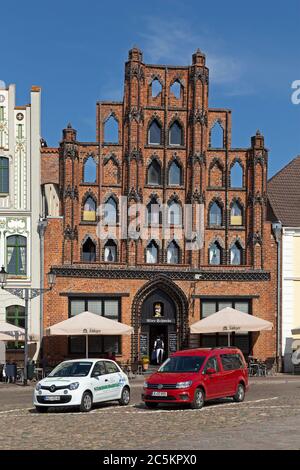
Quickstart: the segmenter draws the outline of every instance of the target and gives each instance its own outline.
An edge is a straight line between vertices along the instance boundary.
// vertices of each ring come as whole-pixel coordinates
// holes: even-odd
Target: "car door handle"
[[[108,379],[105,379],[105,382],[108,382]]]

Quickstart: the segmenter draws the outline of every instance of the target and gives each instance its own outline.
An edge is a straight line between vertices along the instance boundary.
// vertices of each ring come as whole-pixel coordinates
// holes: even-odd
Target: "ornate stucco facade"
[[[41,211],[40,182],[40,99],[41,91],[39,87],[32,87],[30,95],[31,103],[24,106],[15,106],[15,85],[4,86],[4,82],[0,82],[0,265],[5,267],[9,274],[7,288],[40,287],[40,246],[38,230],[38,225]],[[21,327],[24,322],[24,301],[4,290],[0,289],[0,320],[16,321]],[[40,299],[32,300],[28,318],[29,334],[32,339],[38,340],[40,331]],[[10,343],[7,349],[7,358],[22,359],[23,350],[20,344]],[[33,356],[38,349],[38,343],[31,345],[30,352]],[[2,343],[1,360],[5,352]]]

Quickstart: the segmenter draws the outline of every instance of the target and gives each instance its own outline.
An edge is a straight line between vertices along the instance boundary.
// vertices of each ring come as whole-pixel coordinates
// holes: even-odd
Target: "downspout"
[[[47,219],[40,218],[38,225],[38,231],[40,239],[40,289],[44,289],[44,236],[47,225]],[[43,291],[41,291],[40,298],[40,331],[39,335],[40,343],[39,358],[42,359],[43,355],[43,343],[44,321],[43,308],[44,296]]]

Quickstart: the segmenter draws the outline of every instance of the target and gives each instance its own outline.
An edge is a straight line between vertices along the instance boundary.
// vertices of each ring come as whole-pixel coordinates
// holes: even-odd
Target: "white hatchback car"
[[[46,412],[50,406],[60,407],[71,406],[79,406],[81,412],[87,412],[91,410],[93,403],[95,403],[118,400],[120,405],[124,406],[129,404],[130,398],[130,388],[127,376],[114,361],[105,359],[79,359],[61,362],[48,376],[37,383],[34,392],[33,403],[38,412]]]

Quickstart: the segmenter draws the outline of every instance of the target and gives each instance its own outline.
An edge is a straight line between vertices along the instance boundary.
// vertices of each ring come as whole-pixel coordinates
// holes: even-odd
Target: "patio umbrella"
[[[191,333],[228,333],[228,347],[230,344],[230,334],[233,332],[239,332],[243,333],[253,331],[272,330],[273,326],[272,323],[249,314],[237,310],[230,307],[227,307],[191,325]]]
[[[0,333],[0,341],[12,341],[15,339],[13,338],[9,335],[2,333]]]
[[[133,328],[127,325],[87,311],[85,311],[68,319],[51,326],[46,329],[46,335],[55,335],[76,336],[81,335],[86,337],[86,357],[88,357],[88,337],[91,335],[129,335],[133,333]]]
[[[10,340],[13,341],[20,340],[24,340],[25,332],[24,328],[19,327],[6,322],[1,321],[3,322],[0,322],[0,334],[2,334],[10,336]]]

